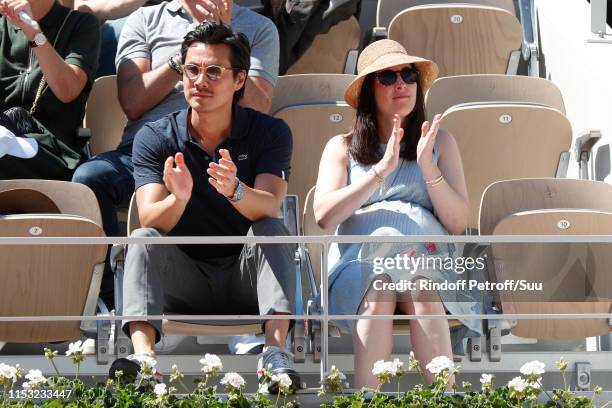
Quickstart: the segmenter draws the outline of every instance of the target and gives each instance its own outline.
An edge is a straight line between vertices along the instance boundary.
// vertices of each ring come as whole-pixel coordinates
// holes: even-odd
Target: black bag
[[[30,113],[25,109],[21,107],[13,107],[0,114],[0,125],[5,127],[15,135],[19,136],[31,133],[41,133],[40,129],[34,121]]]

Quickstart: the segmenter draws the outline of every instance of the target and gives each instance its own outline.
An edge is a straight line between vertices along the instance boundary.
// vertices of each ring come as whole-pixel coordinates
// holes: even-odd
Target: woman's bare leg
[[[421,369],[430,383],[434,380],[435,376],[426,370],[425,366],[435,357],[440,356],[446,356],[452,360],[453,356],[448,321],[445,319],[430,319],[426,320],[410,320],[410,333],[412,346],[417,360],[419,360]],[[398,301],[400,310],[406,314],[418,316],[421,315],[444,315],[445,311],[441,300],[437,292],[425,291],[411,291],[410,296],[413,301]],[[454,383],[454,377],[450,378],[449,386]]]
[[[376,388],[378,382],[372,373],[373,366],[376,361],[388,359],[391,353],[393,320],[358,320],[356,323],[355,332],[353,336],[354,356],[354,386],[358,388],[365,387]],[[371,285],[358,311],[358,315],[393,315],[396,307],[395,291],[377,290]],[[385,275],[376,278],[386,282],[390,282],[389,278]]]

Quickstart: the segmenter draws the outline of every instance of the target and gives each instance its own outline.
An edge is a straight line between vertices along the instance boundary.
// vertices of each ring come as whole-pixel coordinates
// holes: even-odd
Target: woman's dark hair
[[[377,163],[383,156],[379,149],[379,144],[376,103],[374,91],[375,72],[366,76],[362,84],[359,96],[355,123],[352,132],[346,136],[349,154],[359,163],[368,165]],[[405,119],[403,126],[406,149],[401,153],[401,157],[407,160],[416,160],[416,148],[420,137],[421,127],[425,119],[424,99],[422,89],[419,81],[417,81],[417,99],[413,110]]]
[[[183,64],[185,63],[187,51],[191,45],[195,43],[213,44],[226,44],[230,49],[230,63],[233,70],[234,79],[240,70],[244,70],[247,76],[250,68],[250,55],[251,51],[248,39],[244,34],[232,31],[228,26],[222,23],[211,21],[207,21],[202,23],[186,34],[181,45],[181,59]],[[237,103],[244,93],[245,84],[239,90],[234,93],[233,103]]]

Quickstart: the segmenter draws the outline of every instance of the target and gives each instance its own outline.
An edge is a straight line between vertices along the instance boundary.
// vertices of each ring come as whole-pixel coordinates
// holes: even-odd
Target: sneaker
[[[109,379],[118,380],[117,371],[122,371],[121,379],[128,383],[135,382],[141,373],[142,363],[147,361],[147,365],[151,367],[154,373],[154,381],[161,381],[161,374],[155,369],[156,361],[150,353],[139,353],[130,355],[125,358],[116,359],[111,365],[109,372]]]
[[[293,367],[293,354],[286,351],[275,346],[267,346],[259,357],[258,364],[258,376],[260,383],[266,380],[262,373],[264,368],[268,370],[271,375],[280,374],[287,374],[291,380],[291,390],[295,391],[299,389],[301,385],[300,378]],[[278,393],[278,384],[275,382],[268,384],[268,391],[273,394]]]

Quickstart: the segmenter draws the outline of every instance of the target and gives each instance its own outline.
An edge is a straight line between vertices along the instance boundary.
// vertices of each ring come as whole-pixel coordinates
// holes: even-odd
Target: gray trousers
[[[175,245],[134,244],[128,246],[123,283],[123,314],[133,316],[160,315],[164,313],[179,314],[272,314],[276,312],[293,314],[295,309],[295,279],[294,262],[295,244],[246,244],[240,254],[236,256],[213,258],[203,261],[193,259]],[[257,236],[287,236],[288,231],[279,219],[267,218],[253,224],[248,234]],[[155,228],[141,228],[132,233],[132,237],[158,237],[163,235]],[[162,331],[161,321],[152,319],[149,323],[156,329],[156,343],[160,338]],[[129,336],[128,321],[141,321],[134,319],[121,322],[124,332]]]

